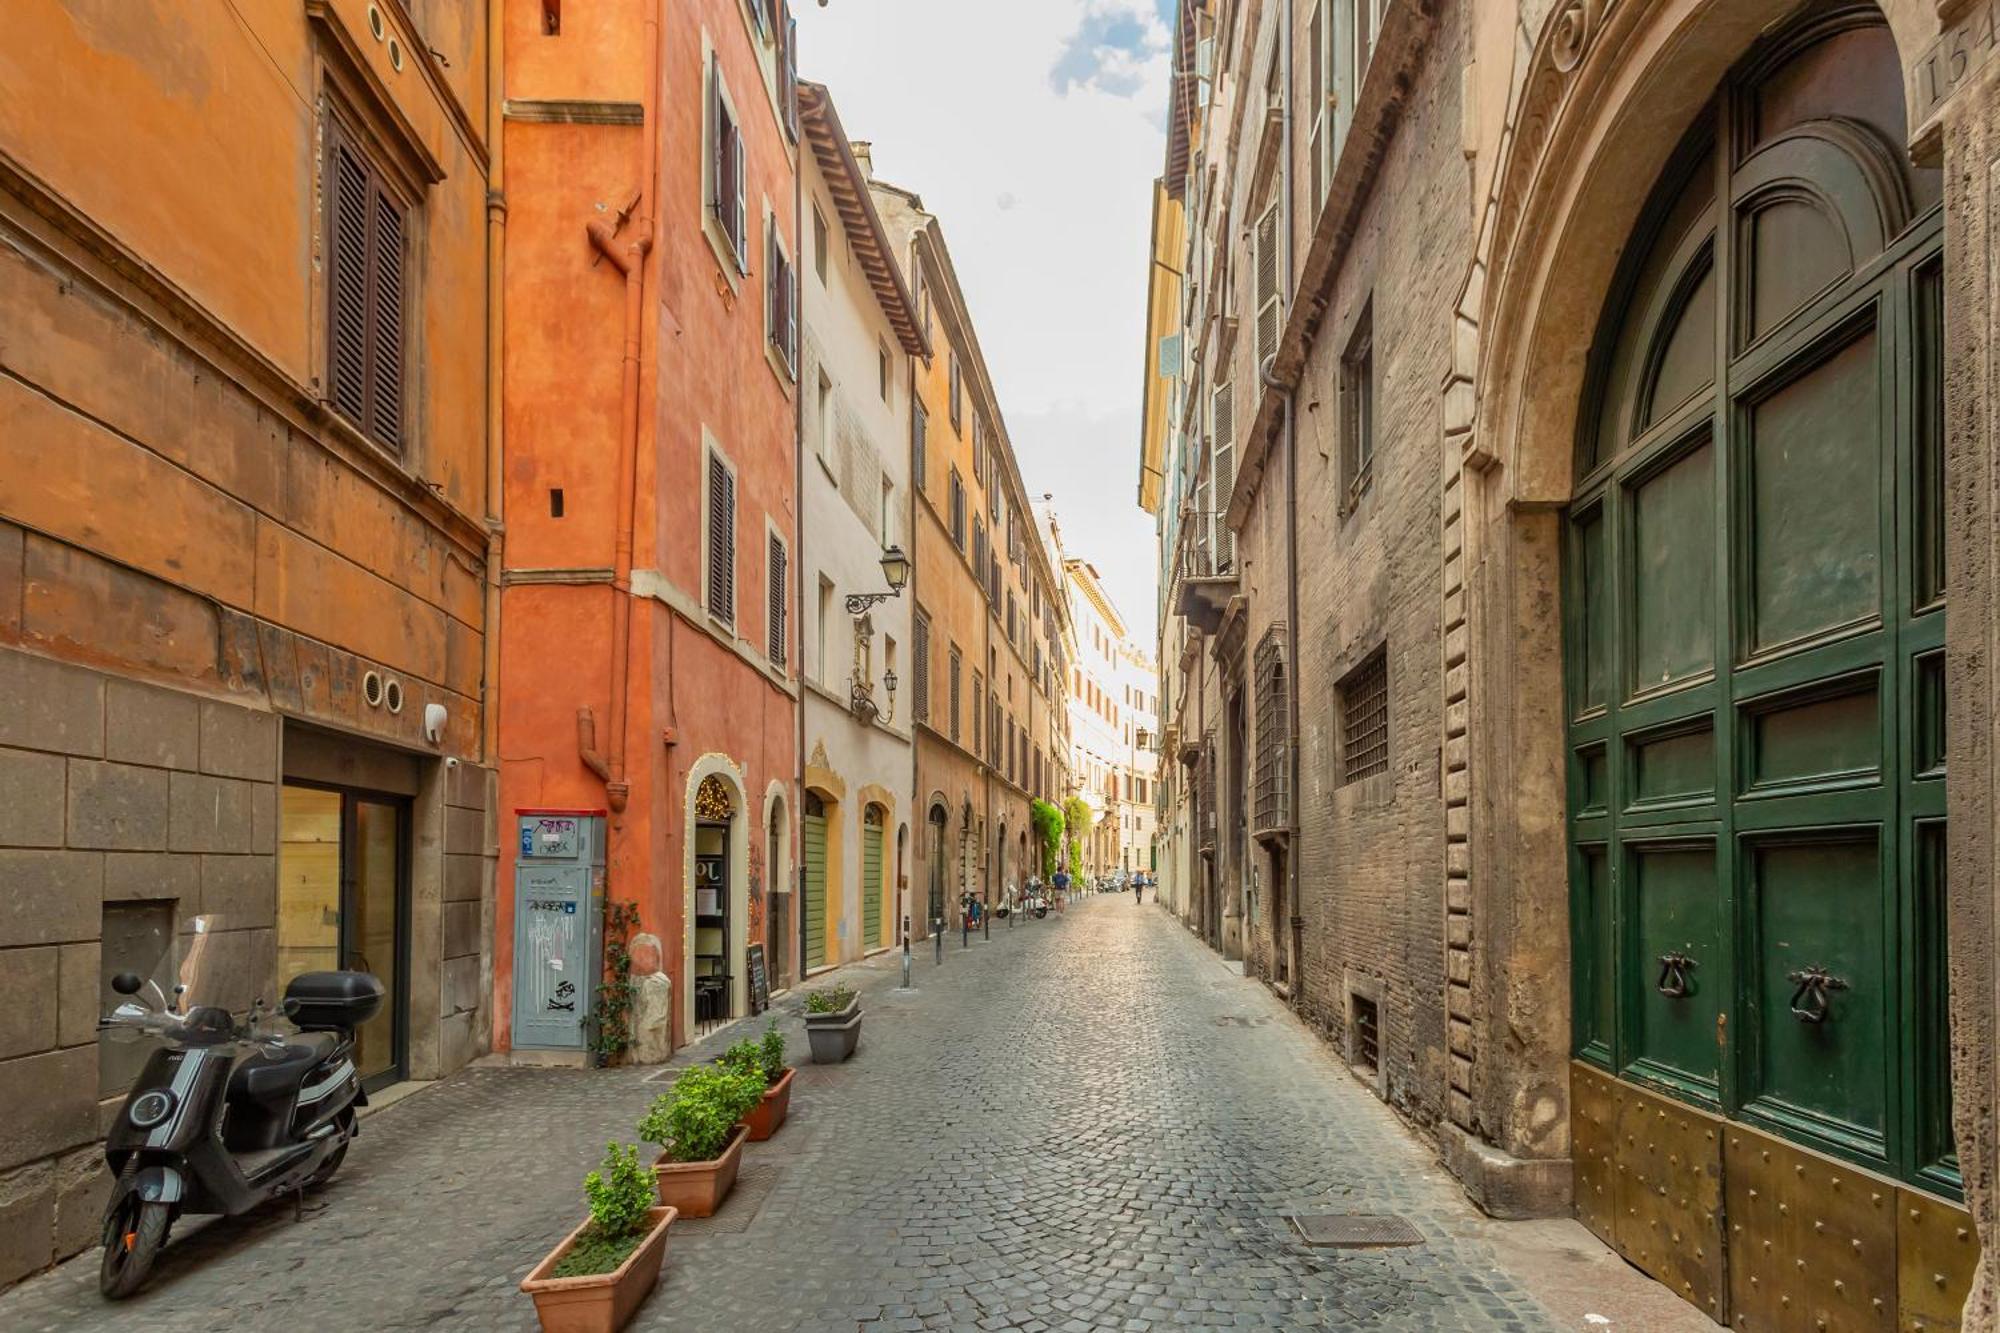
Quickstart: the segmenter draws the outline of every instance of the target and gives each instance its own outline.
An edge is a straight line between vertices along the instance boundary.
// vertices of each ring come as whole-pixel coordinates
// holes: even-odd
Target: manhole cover
[[[1333,1214],[1329,1215],[1296,1215],[1289,1219],[1305,1244],[1316,1247],[1371,1248],[1412,1246],[1423,1243],[1423,1237],[1409,1222],[1398,1216]]]
[[[706,1218],[677,1218],[672,1231],[677,1235],[741,1234],[747,1232],[777,1181],[779,1168],[771,1163],[741,1166],[736,1183],[716,1214]]]

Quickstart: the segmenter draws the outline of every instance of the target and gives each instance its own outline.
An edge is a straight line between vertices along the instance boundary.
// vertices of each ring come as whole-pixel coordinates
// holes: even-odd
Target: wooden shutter
[[[735,512],[733,476],[720,458],[713,454],[709,455],[708,571],[708,610],[723,621],[733,623],[735,618],[734,581],[734,526]]]
[[[912,398],[911,429],[912,475],[915,486],[920,491],[927,486],[927,411],[920,398],[913,393]]]
[[[727,230],[727,216],[723,201],[731,197],[730,175],[733,156],[730,149],[728,130],[728,112],[725,104],[719,54],[711,54],[709,113],[711,126],[710,163],[711,189],[709,206],[718,224]]]
[[[779,28],[783,42],[781,65],[783,73],[782,103],[784,108],[786,128],[794,142],[799,136],[797,44],[797,23],[791,16],[789,0],[783,0],[779,8],[780,15]]]
[[[1282,331],[1282,296],[1278,249],[1278,209],[1274,203],[1256,223],[1255,242],[1256,356],[1260,368],[1276,352]]]
[[[1233,385],[1223,384],[1213,394],[1213,452],[1212,471],[1214,532],[1212,543],[1216,573],[1222,573],[1233,567],[1233,539],[1224,517],[1233,490],[1234,472]]]
[[[382,187],[378,179],[374,192],[369,281],[372,299],[369,358],[370,403],[367,428],[377,441],[400,451],[403,444],[405,289],[405,211]]]
[[[929,717],[930,689],[930,626],[928,617],[918,612],[913,627],[913,713],[915,720],[927,722]]]
[[[771,663],[782,667],[787,662],[788,648],[788,553],[783,540],[774,533],[768,537],[767,614],[767,647]]]
[[[732,118],[730,122],[730,142],[732,155],[733,211],[732,237],[740,260],[747,260],[746,249],[745,169],[743,139],[740,128]]]
[[[983,735],[980,710],[976,702],[985,694],[982,674],[975,670],[972,675],[972,694],[975,701],[975,706],[972,712],[972,748],[975,754],[981,752]]]
[[[364,160],[335,132],[332,145],[331,260],[329,279],[330,332],[329,337],[329,396],[336,410],[358,426],[366,424],[369,260],[368,231],[372,174]]]
[[[950,651],[949,664],[949,736],[955,743],[960,738],[960,724],[961,702],[960,687],[962,658],[957,646],[953,646]]]
[[[406,304],[407,211],[370,161],[335,122],[330,128],[330,256],[328,286],[328,398],[344,418],[382,445],[400,452],[404,445],[404,359]]]

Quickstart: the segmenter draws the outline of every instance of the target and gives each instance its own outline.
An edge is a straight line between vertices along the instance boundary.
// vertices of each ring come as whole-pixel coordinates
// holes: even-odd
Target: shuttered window
[[[379,169],[336,120],[330,125],[328,394],[334,408],[355,427],[385,447],[400,453],[404,447],[405,345],[409,216],[403,201],[389,189]]]
[[[708,208],[731,249],[741,271],[747,271],[744,164],[744,150],[741,130],[726,93],[718,56],[712,54],[710,68],[709,109],[710,134],[708,171],[709,183]]]
[[[950,648],[948,690],[949,708],[948,733],[951,740],[956,743],[960,738],[961,692],[961,655],[957,645]]]
[[[1225,517],[1235,481],[1234,442],[1233,386],[1225,383],[1214,391],[1212,403],[1213,455],[1211,471],[1212,519],[1212,548],[1216,574],[1225,573],[1233,569],[1233,535],[1227,525]]]
[[[1276,353],[1283,328],[1281,279],[1277,206],[1273,204],[1256,223],[1254,265],[1256,313],[1255,353],[1260,367]]]
[[[789,0],[783,0],[777,6],[779,13],[777,27],[782,43],[779,59],[780,103],[784,110],[786,130],[795,143],[799,136],[797,48],[797,25],[791,14]]]
[[[1341,361],[1340,374],[1341,412],[1340,422],[1342,511],[1352,507],[1372,478],[1374,416],[1372,342],[1372,301],[1364,310]]]
[[[962,374],[959,360],[956,353],[952,351],[949,362],[949,417],[954,432],[963,436],[962,385]]]
[[[796,276],[791,258],[785,249],[774,215],[767,215],[766,292],[767,338],[787,369],[796,375],[798,319]]]
[[[960,474],[954,466],[950,476],[949,505],[949,518],[952,537],[956,546],[963,552],[966,547],[966,491]]]
[[[788,552],[784,541],[775,533],[768,536],[767,569],[767,649],[770,661],[781,668],[787,663],[788,655]]]
[[[735,477],[721,458],[711,452],[708,459],[706,609],[720,620],[733,624],[735,620],[734,556],[735,552]]]
[[[927,410],[921,400],[913,393],[912,397],[911,430],[911,446],[912,476],[915,487],[921,492],[927,485],[927,451],[928,417]]]
[[[980,710],[976,705],[972,711],[972,749],[976,753],[981,752],[983,731],[982,731]],[[982,675],[976,671],[972,674],[972,695],[976,702],[984,693],[984,685]]]
[[[915,721],[928,722],[930,710],[930,622],[925,614],[918,610],[913,623],[913,713]]]

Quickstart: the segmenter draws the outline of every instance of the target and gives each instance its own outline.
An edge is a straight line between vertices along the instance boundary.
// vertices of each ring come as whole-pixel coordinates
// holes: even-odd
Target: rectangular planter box
[[[649,1210],[650,1232],[619,1268],[608,1274],[558,1278],[548,1276],[590,1225],[588,1218],[576,1229],[522,1281],[520,1289],[532,1296],[543,1333],[614,1333],[628,1323],[653,1290],[661,1273],[669,1229],[678,1212],[674,1207],[664,1206]]]
[[[858,995],[845,1009],[832,1013],[821,1014],[807,1013],[805,1017],[808,1038],[814,1063],[839,1063],[852,1056],[858,1045],[862,1016]]]
[[[690,1218],[705,1218],[713,1215],[733,1187],[738,1173],[743,1145],[748,1135],[748,1129],[740,1123],[733,1128],[722,1152],[715,1158],[705,1162],[682,1163],[667,1160],[663,1154],[654,1167],[660,1201]]]
[[[747,1128],[749,1141],[760,1142],[770,1139],[782,1125],[787,1117],[790,1093],[796,1070],[788,1067],[778,1081],[767,1088],[758,1104],[742,1123]]]

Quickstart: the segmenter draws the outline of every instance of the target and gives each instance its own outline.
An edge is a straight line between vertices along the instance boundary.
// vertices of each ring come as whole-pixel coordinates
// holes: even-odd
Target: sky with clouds
[[[1173,0],[826,0],[796,0],[802,77],[827,84],[848,134],[871,142],[877,177],[917,192],[940,218],[1031,497],[1052,493],[1067,553],[1095,564],[1139,643],[1153,645],[1156,560],[1152,520],[1136,504],[1144,313],[1151,184],[1163,165]]]

